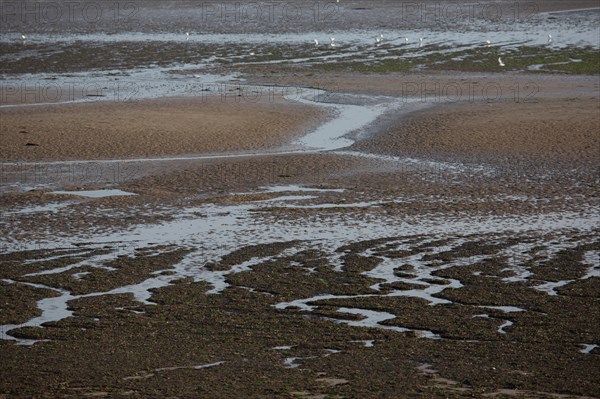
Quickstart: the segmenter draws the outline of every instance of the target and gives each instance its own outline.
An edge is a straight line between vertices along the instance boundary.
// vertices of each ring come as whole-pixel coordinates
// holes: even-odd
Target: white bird
[[[486,40],[486,47],[490,47],[491,45],[491,41],[490,40]]]
[[[23,34],[21,34],[21,38],[22,40],[26,40],[26,36]]]
[[[251,55],[249,56],[253,56],[256,54],[253,52],[248,53]]]
[[[335,40],[335,38],[334,37],[330,37],[330,42],[331,40],[330,46],[332,47],[336,47]]]
[[[405,43],[407,43],[408,45],[409,40],[406,36],[404,39],[405,39]]]
[[[314,39],[315,46],[318,46],[319,45],[319,41],[316,39]]]
[[[423,39],[424,40],[421,36],[419,39],[419,47],[422,47],[423,43]]]
[[[548,34],[548,44],[552,43],[552,35],[550,34]]]
[[[505,65],[500,56],[498,59],[499,66],[504,67]]]
[[[188,41],[190,36],[190,33],[188,32],[186,32],[186,41]]]

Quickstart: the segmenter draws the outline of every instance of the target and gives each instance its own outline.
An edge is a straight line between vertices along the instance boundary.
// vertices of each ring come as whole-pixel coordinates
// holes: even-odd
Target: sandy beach
[[[596,156],[600,151],[596,127],[600,110],[597,96],[585,99],[571,98],[540,99],[533,103],[510,102],[501,104],[491,103],[462,104],[435,108],[429,111],[422,111],[404,119],[400,125],[392,128],[365,144],[372,152],[442,159],[459,159],[474,162],[493,162],[526,159],[530,161],[553,162],[592,167],[597,166]]]
[[[266,150],[285,144],[316,125],[322,116],[317,110],[301,105],[292,106],[281,99],[272,102],[267,99],[260,103],[240,103],[231,93],[229,98],[203,99],[181,99],[149,100],[127,103],[111,102],[92,104],[37,106],[32,109],[10,108],[2,112],[3,121],[0,133],[5,141],[0,154],[1,160],[15,162],[63,160],[159,157],[193,154]]]

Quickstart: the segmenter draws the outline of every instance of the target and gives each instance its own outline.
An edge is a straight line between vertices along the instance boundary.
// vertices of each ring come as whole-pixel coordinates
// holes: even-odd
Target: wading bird
[[[319,41],[316,39],[314,39],[315,46],[318,46],[319,45]]]
[[[419,40],[419,47],[422,47],[423,45],[423,39],[424,41],[423,37],[420,37]]]
[[[504,67],[505,65],[500,56],[498,59],[499,66]]]

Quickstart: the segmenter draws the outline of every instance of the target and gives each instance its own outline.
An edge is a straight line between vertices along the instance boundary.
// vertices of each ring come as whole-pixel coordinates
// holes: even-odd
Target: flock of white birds
[[[375,38],[375,45],[380,46],[384,40],[384,36],[380,32]],[[334,48],[336,47],[336,41],[335,37],[330,37],[330,42],[329,47]],[[504,67],[506,66],[501,57],[498,57],[498,62],[499,66]],[[548,34],[547,44],[552,44],[553,39],[551,34]],[[423,37],[419,37],[419,48],[423,47],[424,39]],[[490,40],[485,40],[485,47],[491,47],[492,43]],[[319,47],[320,43],[318,39],[313,39],[315,47]],[[405,44],[409,44],[409,37],[404,37]],[[190,36],[190,32],[186,32],[186,41],[188,41]],[[254,55],[253,51],[250,55]],[[22,35],[23,39],[26,38]]]
[[[383,34],[379,33],[375,38],[375,45],[380,46],[383,42],[384,38]],[[330,37],[330,42],[329,47],[334,48],[336,47],[336,41],[335,37]],[[501,68],[506,66],[501,57],[498,57],[498,63]],[[551,44],[553,42],[553,38],[551,34],[548,34],[547,44]],[[423,47],[424,39],[423,37],[419,37],[419,48]],[[485,40],[485,47],[491,47],[492,44],[490,40]],[[191,33],[186,31],[185,35],[186,37],[186,41],[189,41]],[[27,41],[27,36],[21,33],[21,41]],[[319,44],[318,39],[314,39],[314,43],[317,48]],[[405,44],[409,43],[408,37],[404,37]],[[254,51],[249,54],[254,56]]]

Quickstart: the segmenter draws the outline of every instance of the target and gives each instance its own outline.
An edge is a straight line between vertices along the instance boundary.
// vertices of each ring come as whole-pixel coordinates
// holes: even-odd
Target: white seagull
[[[500,56],[498,59],[499,66],[504,67],[505,65]]]
[[[409,40],[406,36],[404,39],[405,39],[405,43],[408,44]]]
[[[26,40],[28,38],[23,34],[21,34],[21,38],[22,40]]]
[[[548,34],[548,44],[552,43],[553,39],[551,34]]]
[[[486,47],[490,47],[491,45],[491,41],[490,40],[486,40]]]
[[[423,37],[420,37],[419,40],[419,47],[422,47],[423,43],[423,39],[424,41]]]
[[[186,41],[188,41],[190,36],[190,33],[188,32],[186,32]]]
[[[335,40],[335,38],[334,37],[330,37],[330,42],[331,40],[330,46],[332,47],[336,47]]]
[[[318,46],[319,45],[319,41],[316,39],[314,39],[315,46]]]
[[[383,39],[383,35],[381,34],[379,34],[375,39],[375,40],[377,44],[378,45],[382,43]]]

